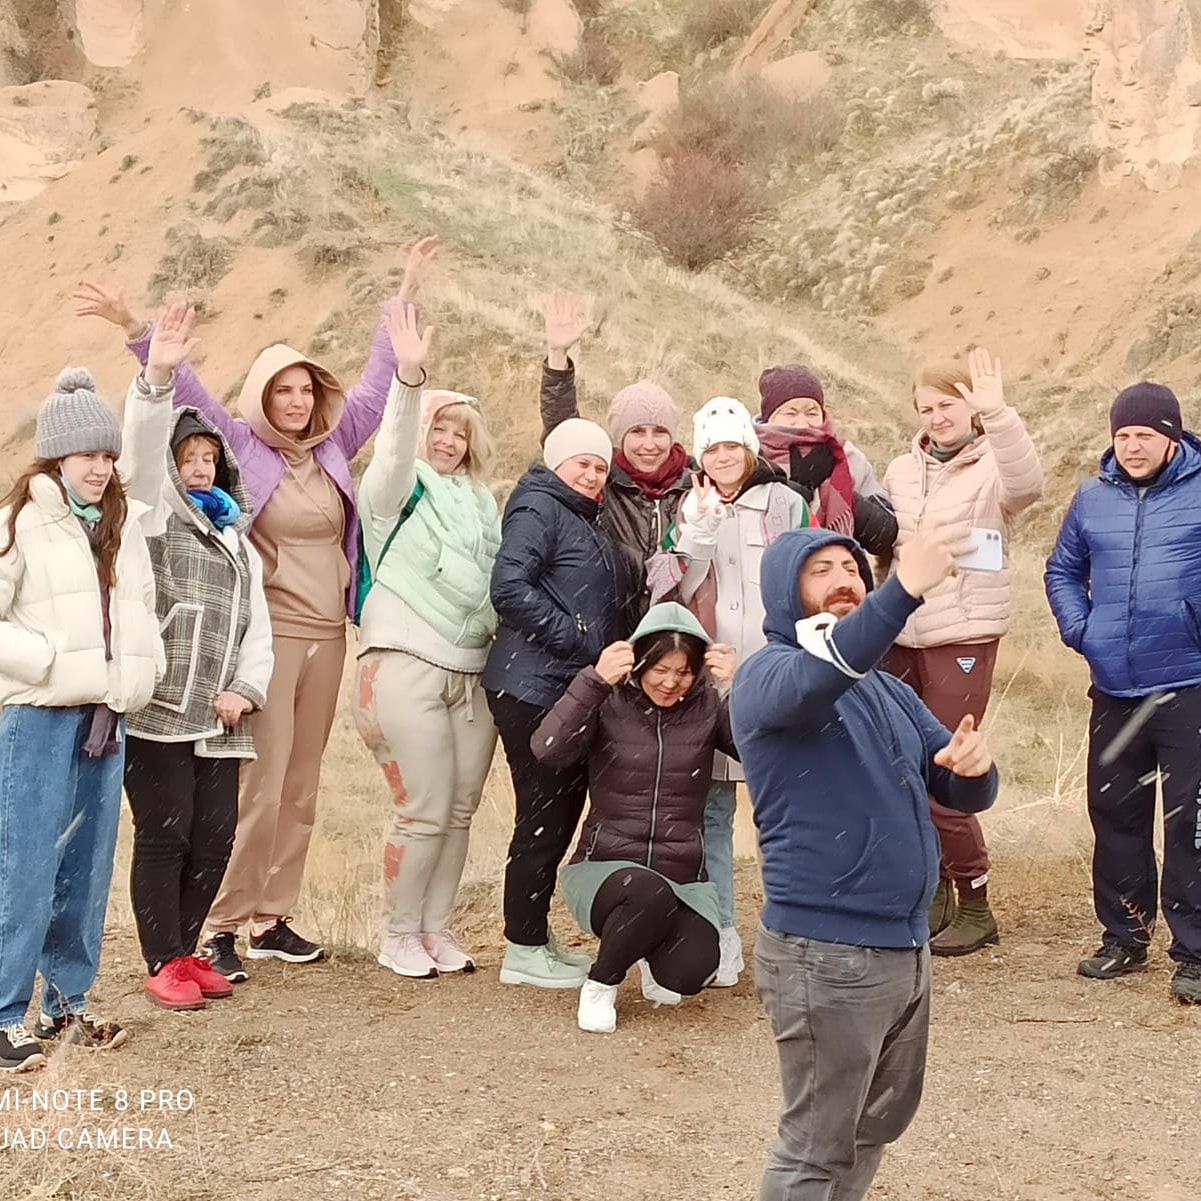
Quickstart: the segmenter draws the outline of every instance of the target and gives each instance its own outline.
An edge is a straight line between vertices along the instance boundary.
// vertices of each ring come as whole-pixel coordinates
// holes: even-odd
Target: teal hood
[[[633,644],[646,637],[667,631],[690,635],[699,639],[707,646],[712,641],[696,617],[684,606],[675,602],[662,602],[652,606],[640,622],[629,639]]]

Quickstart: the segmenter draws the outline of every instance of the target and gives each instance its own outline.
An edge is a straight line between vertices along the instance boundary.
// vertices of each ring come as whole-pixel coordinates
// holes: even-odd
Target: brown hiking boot
[[[957,915],[948,927],[930,941],[931,953],[937,956],[952,957],[967,955],[1000,941],[997,924],[986,898],[960,899]]]
[[[955,919],[957,912],[957,905],[954,890],[950,880],[940,879],[930,907],[929,916],[930,933],[932,938],[947,928]]]

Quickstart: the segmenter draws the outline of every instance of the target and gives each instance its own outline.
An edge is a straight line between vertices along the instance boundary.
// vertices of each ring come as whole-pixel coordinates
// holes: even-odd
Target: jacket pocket
[[[199,604],[179,602],[172,606],[160,623],[166,661],[166,670],[154,693],[154,703],[176,712],[183,712],[188,706],[198,667],[203,608]]]
[[[841,891],[842,886],[854,881],[865,873],[877,842],[877,822],[873,819],[868,819],[866,833],[858,853],[852,860],[855,851],[837,846],[831,850],[830,858],[835,869],[839,868],[844,860],[851,859],[850,866],[840,871],[832,881],[832,887],[835,893]],[[842,843],[841,838],[835,843]],[[843,837],[849,837],[849,833]]]
[[[1184,627],[1189,637],[1196,646],[1201,647],[1201,616],[1198,612],[1198,607],[1195,602],[1187,598],[1180,602]]]

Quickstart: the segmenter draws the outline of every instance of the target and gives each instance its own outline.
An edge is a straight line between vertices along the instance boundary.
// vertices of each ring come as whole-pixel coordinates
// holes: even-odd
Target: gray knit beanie
[[[122,447],[122,430],[115,414],[97,394],[93,377],[86,368],[70,367],[59,373],[53,393],[47,397],[38,413],[35,440],[35,455],[41,460],[55,460],[71,454],[107,451],[119,457]]]

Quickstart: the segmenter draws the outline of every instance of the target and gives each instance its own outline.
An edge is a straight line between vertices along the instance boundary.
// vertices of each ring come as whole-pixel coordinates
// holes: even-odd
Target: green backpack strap
[[[358,531],[358,555],[355,600],[354,621],[356,625],[360,623],[363,606],[374,581],[372,568],[366,551],[361,522]],[[424,484],[419,479],[399,515],[397,521],[384,543],[377,562],[382,563],[386,557],[395,538],[404,524],[412,515],[425,492]]]

